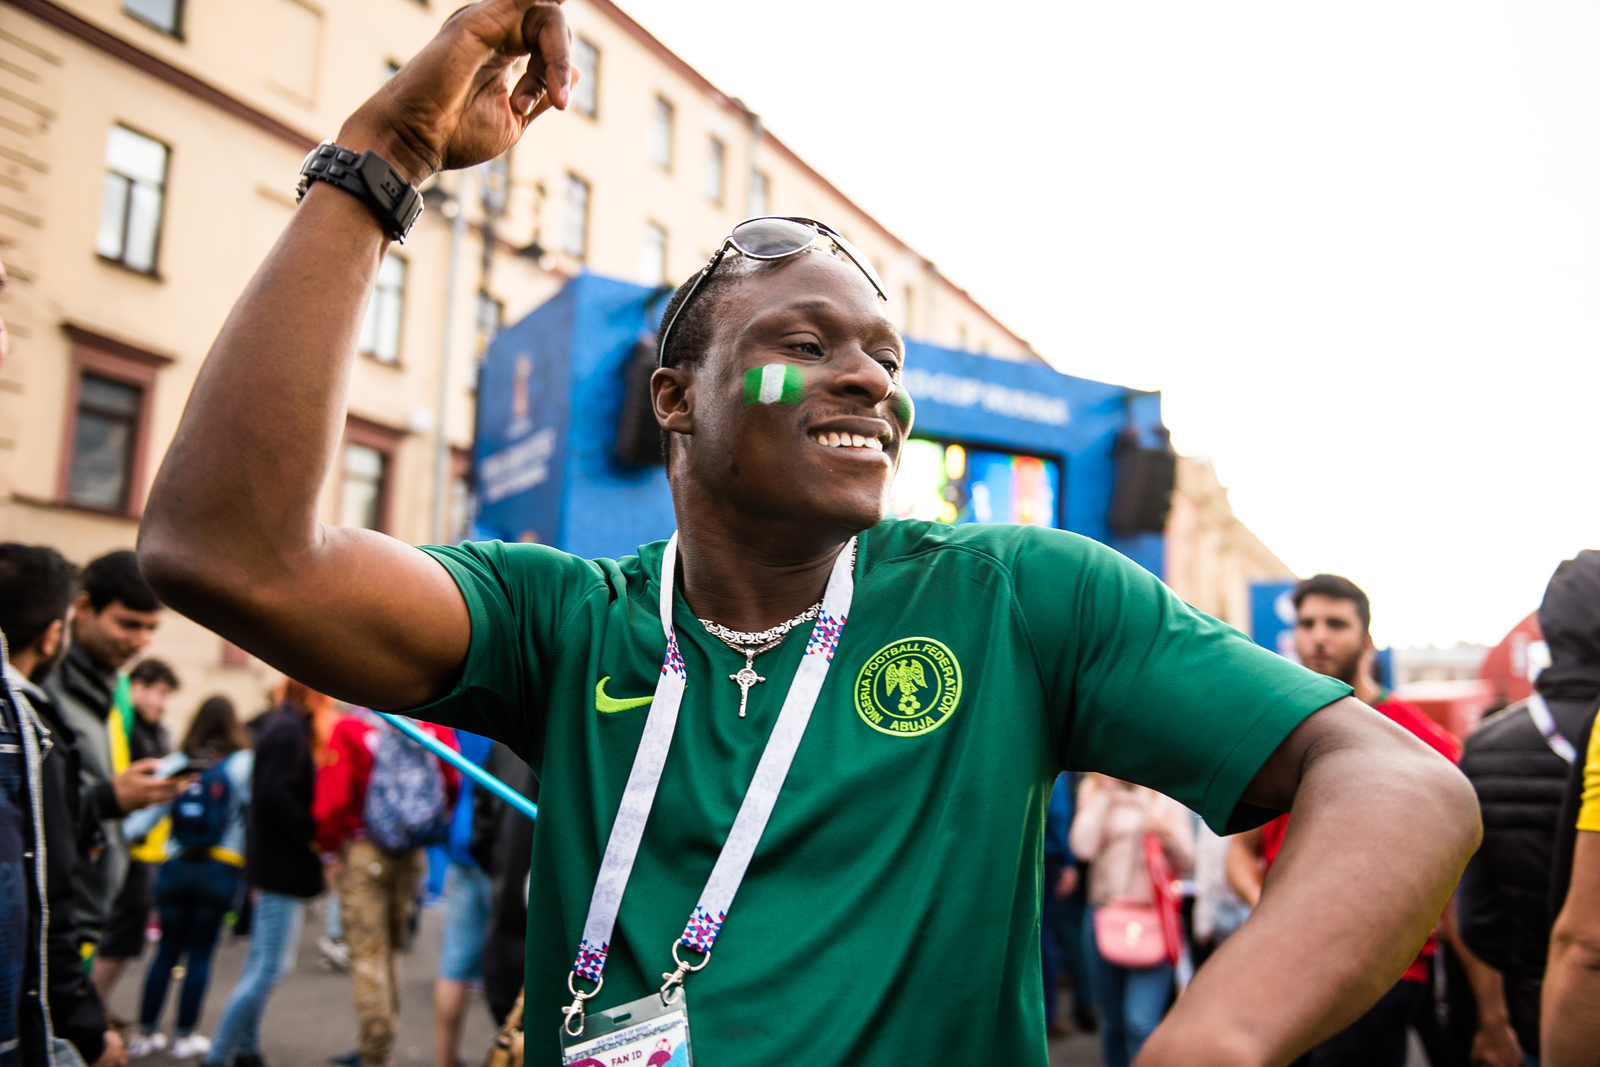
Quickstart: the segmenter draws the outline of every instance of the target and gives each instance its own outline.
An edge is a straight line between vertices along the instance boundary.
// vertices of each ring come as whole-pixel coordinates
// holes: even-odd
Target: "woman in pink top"
[[[1073,853],[1089,864],[1088,891],[1091,930],[1094,911],[1107,903],[1150,904],[1154,899],[1144,842],[1146,834],[1155,834],[1174,873],[1187,873],[1194,865],[1193,817],[1185,807],[1158,792],[1092,772],[1085,776],[1079,791],[1077,810],[1068,839]],[[1101,1017],[1100,1029],[1105,1067],[1128,1067],[1163,1016],[1172,991],[1173,969],[1164,959],[1152,967],[1134,969],[1110,963],[1095,948],[1096,982]]]

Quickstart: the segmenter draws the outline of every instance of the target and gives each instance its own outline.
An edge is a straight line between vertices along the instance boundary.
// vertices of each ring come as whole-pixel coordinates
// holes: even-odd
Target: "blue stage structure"
[[[479,383],[474,539],[535,540],[589,558],[633,555],[637,546],[670,536],[675,524],[665,472],[660,466],[631,466],[616,459],[615,448],[628,371],[643,338],[652,339],[664,299],[656,290],[584,273],[523,319],[501,331],[489,348]],[[1020,363],[908,341],[906,385],[916,404],[916,421],[896,487],[896,503],[905,513],[964,521],[1029,521],[1074,531],[1108,544],[1160,576],[1163,572],[1164,536],[1159,533],[1116,534],[1108,520],[1116,479],[1113,451],[1123,430],[1132,427],[1144,448],[1159,448],[1160,394],[1064,375],[1039,362]]]

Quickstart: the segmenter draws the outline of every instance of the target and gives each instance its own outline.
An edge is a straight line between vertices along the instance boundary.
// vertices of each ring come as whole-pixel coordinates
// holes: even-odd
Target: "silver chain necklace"
[[[753,633],[732,630],[708,619],[699,619],[707,632],[746,657],[746,664],[737,673],[727,676],[741,688],[740,717],[746,717],[748,694],[753,685],[766,681],[753,669],[753,661],[756,656],[776,648],[793,628],[818,617],[822,605],[821,600],[795,617],[766,630]]]

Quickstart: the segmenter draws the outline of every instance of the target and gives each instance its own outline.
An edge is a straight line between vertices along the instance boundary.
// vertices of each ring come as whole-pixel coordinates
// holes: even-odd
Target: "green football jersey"
[[[1045,1065],[1040,919],[1044,815],[1058,770],[1093,769],[1149,786],[1188,804],[1218,829],[1251,817],[1235,810],[1253,774],[1299,721],[1350,690],[1283,659],[1180,601],[1155,577],[1114,551],[1074,534],[1030,527],[890,521],[860,535],[853,604],[822,692],[757,851],[704,970],[687,978],[695,1062],[702,1066],[793,1063],[871,1067],[917,1063]],[[597,873],[666,653],[657,586],[665,542],[643,546],[638,557],[589,561],[542,546],[493,542],[429,549],[457,581],[471,613],[472,640],[461,678],[449,695],[410,714],[502,740],[530,763],[542,787],[529,894],[526,988],[527,1063],[558,1064],[560,1012]],[[760,675],[742,719],[734,675],[745,659],[706,632],[679,595],[674,619],[688,682],[667,762],[612,936],[602,992],[588,1006],[605,1009],[657,989],[732,823],[807,643],[808,625],[755,661]]]

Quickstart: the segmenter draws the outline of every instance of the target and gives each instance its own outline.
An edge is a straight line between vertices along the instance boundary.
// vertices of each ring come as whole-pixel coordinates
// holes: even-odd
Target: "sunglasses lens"
[[[730,237],[740,252],[753,258],[775,258],[791,254],[810,245],[817,238],[817,231],[808,225],[781,218],[761,218],[740,223],[732,230]]]

